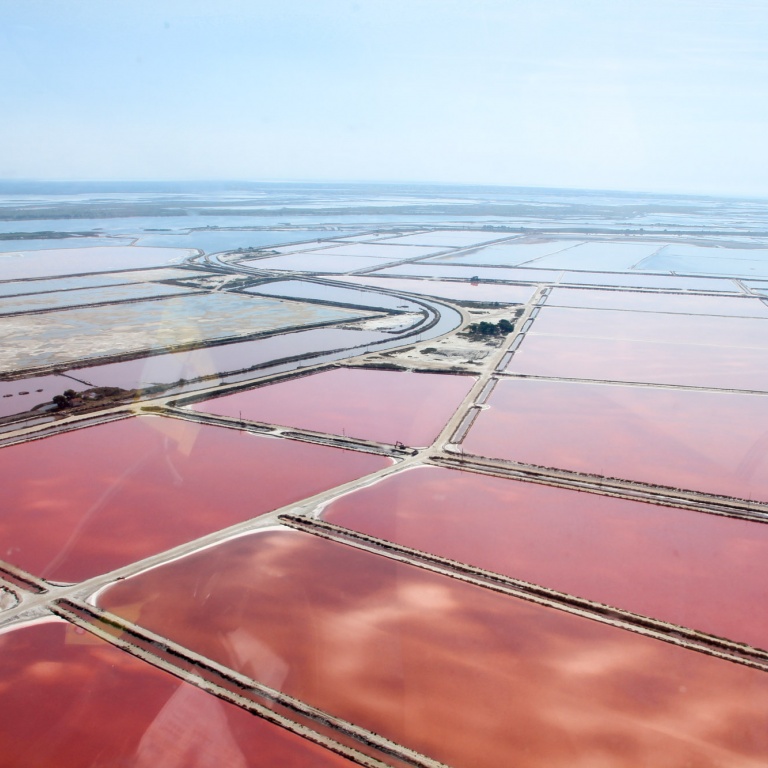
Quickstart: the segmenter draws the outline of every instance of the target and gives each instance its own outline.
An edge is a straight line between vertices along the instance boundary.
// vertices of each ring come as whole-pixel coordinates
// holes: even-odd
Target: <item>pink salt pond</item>
[[[754,609],[768,600],[768,525],[535,484],[434,467],[423,467],[398,473],[339,498],[323,509],[324,520],[382,539],[585,598],[763,648],[768,648],[768,614]]]
[[[0,449],[0,463],[4,502],[0,518],[1,558],[34,574],[55,581],[72,582],[98,575],[344,483],[387,466],[391,461],[383,457],[261,436],[183,420],[146,416],[106,423]]]
[[[0,767],[9,768],[24,766],[55,766],[59,768],[92,768],[96,766],[130,766],[134,768],[158,768],[162,766],[225,766],[229,768],[248,768],[352,766],[351,762],[133,657],[81,629],[56,620],[0,634],[0,687],[3,707],[0,722]]]
[[[391,444],[399,442],[411,446],[427,446],[435,439],[475,382],[475,377],[435,374],[425,374],[346,368],[339,368],[202,402],[190,407],[197,411],[273,424],[365,439]]]
[[[589,337],[571,337],[528,333],[506,369],[510,373],[529,375],[612,381],[678,385],[756,391],[768,391],[768,350],[748,346],[706,345]]]
[[[753,394],[535,380],[501,380],[488,399],[489,410],[482,411],[462,443],[467,453],[543,466],[741,498],[768,501],[768,443],[765,426],[768,421],[768,397]]]
[[[293,531],[273,531],[240,538],[120,582],[100,595],[99,603],[110,612],[134,618],[140,625],[257,680],[456,768],[525,768],[591,766],[677,768],[683,765],[762,766],[768,759],[768,737],[764,714],[768,707],[768,676],[755,670],[490,591],[344,545]]]

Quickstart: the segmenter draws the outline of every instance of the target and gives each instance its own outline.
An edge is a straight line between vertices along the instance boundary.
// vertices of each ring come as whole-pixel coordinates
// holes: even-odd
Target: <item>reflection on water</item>
[[[271,532],[238,539],[124,581],[103,593],[99,602],[111,612],[130,614],[141,625],[257,679],[272,672],[272,656],[279,656],[288,669],[280,690],[451,765],[509,768],[511,754],[519,767],[652,766],[715,765],[763,766],[768,758],[768,735],[763,718],[768,704],[768,680],[763,673],[509,597],[352,548],[296,532]],[[238,633],[237,651],[233,650],[232,633]]]
[[[4,508],[0,520],[3,559],[37,575],[56,581],[77,581],[117,568],[388,466],[391,461],[384,457],[271,438],[176,419],[137,417],[90,427],[0,449]]]
[[[399,473],[333,501],[323,512],[323,519],[380,538],[600,602],[768,649],[768,615],[754,608],[764,602],[768,560],[768,525],[539,485],[433,467]]]
[[[251,420],[378,441],[389,444],[402,443],[411,446],[428,446],[437,436],[476,380],[474,377],[437,374],[422,374],[349,368],[340,368],[225,396],[193,405],[193,410],[233,417],[241,416]]]
[[[0,688],[3,700],[3,715],[0,719],[0,765],[9,768],[24,766],[56,766],[60,768],[91,768],[95,766],[131,766],[135,768],[273,768],[277,766],[350,766],[348,761],[143,662],[80,629],[56,620],[0,634]]]
[[[467,452],[533,464],[731,496],[768,501],[768,425],[768,398],[760,395],[534,380],[500,380],[489,399],[490,410],[482,411],[463,442]]]

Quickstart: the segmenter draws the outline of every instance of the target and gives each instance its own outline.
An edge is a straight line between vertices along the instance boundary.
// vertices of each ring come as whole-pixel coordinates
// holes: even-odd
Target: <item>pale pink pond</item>
[[[0,449],[0,479],[3,489],[3,507],[0,513],[0,549],[3,559],[34,574],[55,581],[73,582],[101,574],[389,466],[390,460],[385,457],[272,438],[176,419],[145,416],[106,423]]]
[[[555,307],[544,306],[538,316],[532,329],[535,333],[570,337],[579,336],[691,344],[753,347],[768,350],[768,322],[761,319],[738,317],[721,317],[644,312]]]
[[[511,379],[499,381],[488,401],[489,409],[482,411],[462,443],[467,453],[550,467],[750,499],[768,500],[768,397],[762,395],[556,381]]]
[[[97,766],[128,766],[140,768],[225,766],[229,768],[307,768],[354,765],[343,758],[133,657],[87,632],[57,619],[0,634],[0,689],[2,693],[2,717],[0,721],[0,767],[51,766],[58,768],[93,768]]]
[[[547,300],[547,306],[553,306],[669,313],[680,313],[684,314],[768,318],[768,305],[756,298],[644,292],[619,290],[596,290],[555,287]]]
[[[197,411],[273,424],[365,439],[391,444],[400,442],[410,446],[427,446],[435,439],[475,382],[475,377],[439,374],[429,374],[346,368],[338,368],[197,403],[190,407]]]
[[[553,377],[693,386],[727,389],[768,390],[768,355],[767,350],[753,347],[724,346],[646,341],[606,338],[555,336],[528,333],[506,369],[510,373]]]
[[[434,467],[422,467],[398,473],[341,497],[325,507],[322,516],[326,521],[389,541],[606,604],[768,649],[768,613],[754,608],[768,601],[768,525],[547,486]]]
[[[248,676],[456,768],[571,768],[578,766],[679,768],[684,765],[762,766],[768,759],[768,731],[764,725],[768,702],[768,677],[765,673],[500,594],[334,542],[293,531],[274,531],[240,538],[126,580],[104,591],[98,601],[103,607]]]

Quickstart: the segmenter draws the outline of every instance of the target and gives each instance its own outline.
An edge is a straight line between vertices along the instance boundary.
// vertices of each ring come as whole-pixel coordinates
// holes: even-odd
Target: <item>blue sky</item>
[[[685,0],[351,0],[200,1],[0,0],[0,178],[333,180],[418,181],[768,195],[768,2]]]

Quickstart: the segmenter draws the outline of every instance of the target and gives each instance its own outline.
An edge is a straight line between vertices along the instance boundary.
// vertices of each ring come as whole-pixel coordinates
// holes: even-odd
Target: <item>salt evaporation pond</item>
[[[544,256],[555,254],[578,245],[583,241],[521,242],[515,240],[511,242],[488,246],[468,254],[455,255],[447,254],[435,258],[435,261],[443,261],[451,263],[472,265],[507,266],[516,266],[537,260]]]
[[[246,293],[284,297],[297,300],[315,300],[350,305],[355,305],[373,309],[405,310],[416,312],[422,311],[422,307],[415,303],[404,299],[363,288],[345,287],[298,280],[286,280],[264,283],[245,289]]]
[[[421,467],[397,473],[335,500],[323,509],[322,517],[329,522],[388,541],[658,619],[768,649],[768,614],[753,609],[764,601],[768,559],[768,525],[547,486],[434,467]]]
[[[475,377],[438,374],[429,374],[348,368],[337,368],[200,402],[190,407],[196,411],[303,429],[371,440],[391,444],[401,443],[411,446],[427,446],[433,441],[476,381]]]
[[[42,250],[77,248],[100,246],[124,246],[133,243],[134,238],[96,237],[67,237],[65,238],[46,239],[40,238],[30,238],[7,240],[0,238],[0,254],[26,252]],[[4,263],[0,256],[0,265]]]
[[[0,381],[0,418],[24,412],[38,405],[51,401],[51,397],[77,385],[72,380],[62,376],[51,375],[6,381]]]
[[[533,287],[518,285],[508,285],[451,281],[387,278],[379,278],[372,276],[358,277],[340,277],[338,281],[351,284],[402,292],[451,300],[485,303],[522,304],[529,302],[535,291]]]
[[[421,257],[439,253],[442,248],[436,247],[430,247],[383,244],[378,243],[372,244],[362,243],[339,245],[327,250],[323,249],[315,252],[319,255],[343,256],[364,257],[372,257],[395,261]]]
[[[757,298],[747,297],[733,297],[658,293],[618,290],[594,290],[574,288],[554,287],[547,300],[547,307],[554,306],[577,308],[623,310],[650,312],[704,315],[768,318],[768,305]]]
[[[302,768],[353,766],[349,761],[149,664],[62,620],[53,619],[0,633],[0,686],[3,692],[3,717],[0,721],[0,763],[4,766],[56,766],[60,768],[87,768],[98,765],[148,767],[216,764],[244,768],[273,768],[278,765]]]
[[[0,518],[0,536],[7,561],[38,576],[58,582],[75,582],[107,572],[389,466],[390,458],[288,440],[281,440],[184,420],[141,415],[0,448],[4,509]]]
[[[760,391],[768,391],[768,356],[764,348],[651,341],[589,337],[542,335],[529,332],[505,370],[510,373],[534,376],[705,387],[718,389]]]
[[[667,246],[638,265],[639,270],[686,272],[719,275],[729,275],[756,278],[768,277],[768,249],[741,249],[697,246],[680,244]]]
[[[324,255],[314,251],[307,253],[294,253],[281,256],[240,260],[243,265],[251,268],[267,270],[328,273],[339,274],[380,266],[385,262],[381,258],[369,257],[341,256],[337,258],[332,256],[329,249]]]
[[[481,412],[462,444],[467,453],[542,466],[740,498],[768,501],[768,459],[765,424],[768,420],[768,397],[762,395],[558,381],[509,379],[499,381],[488,401],[490,408]]]
[[[118,285],[140,282],[148,282],[210,276],[210,273],[204,273],[194,270],[167,268],[158,268],[135,271],[127,271],[48,279],[36,279],[0,282],[0,297],[12,296]]]
[[[149,301],[69,309],[56,312],[0,318],[0,330],[5,346],[0,371],[12,371],[51,365],[63,366],[100,357],[134,354],[188,344],[198,345],[207,341],[274,332],[302,326],[354,320],[366,315],[362,311],[242,294],[217,292],[156,299]]]
[[[20,250],[18,255],[1,257],[2,275],[5,280],[126,270],[180,263],[196,253],[192,250],[176,248],[159,248],[128,246],[104,246],[89,248],[71,248],[25,252]]]
[[[537,258],[531,265],[543,268],[580,270],[609,271],[620,271],[633,269],[638,262],[658,251],[662,246],[658,243],[638,243],[593,241],[581,243],[555,253]]]
[[[510,239],[514,236],[509,233],[497,232],[486,232],[475,230],[437,230],[437,231],[417,233],[395,237],[388,237],[376,241],[378,242],[405,245],[452,247],[465,247],[482,244],[499,240]]]
[[[136,243],[141,246],[178,247],[199,249],[207,253],[219,252],[241,248],[257,248],[299,241],[333,238],[338,232],[323,230],[236,230],[198,230],[183,234],[165,234],[155,233],[142,235]]]
[[[576,764],[623,766],[651,765],[672,768],[687,764],[759,764],[768,758],[768,735],[763,718],[768,704],[768,680],[765,673],[562,612],[536,605],[341,544],[294,531],[273,531],[239,538],[122,581],[99,595],[98,604],[221,664],[444,763],[461,768],[476,768],[481,753],[484,768],[508,768],[511,754],[520,768],[571,768]]]
[[[144,282],[131,284],[107,286],[77,290],[73,290],[0,298],[0,315],[49,310],[54,310],[84,305],[108,304],[112,302],[131,301],[138,301],[191,293],[191,288],[174,285]]]
[[[73,369],[67,372],[72,376],[82,380],[93,386],[118,386],[124,389],[137,389],[158,384],[172,384],[183,379],[188,381],[206,377],[218,377],[219,381],[206,381],[208,386],[218,383],[228,374],[263,366],[299,356],[313,356],[337,350],[344,350],[376,343],[391,338],[388,333],[331,328],[317,328],[248,341],[214,345],[182,352],[152,355],[119,362]]]
[[[375,275],[382,276],[445,278],[455,278],[469,280],[473,277],[477,277],[481,280],[515,282],[554,283],[558,282],[562,273],[554,270],[542,270],[508,267],[478,267],[438,264],[428,260],[416,263],[408,263],[376,270]]]

